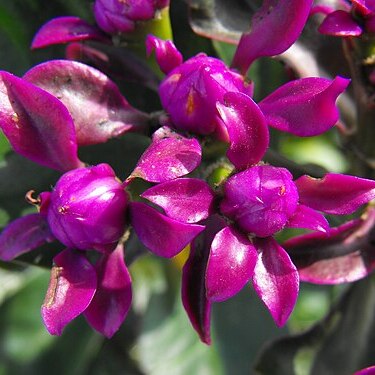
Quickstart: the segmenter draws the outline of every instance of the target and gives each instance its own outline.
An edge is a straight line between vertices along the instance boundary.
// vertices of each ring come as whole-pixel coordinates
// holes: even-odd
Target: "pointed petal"
[[[172,131],[168,128],[162,127],[153,135],[153,141],[149,147],[141,157],[137,165],[132,174],[132,178],[138,177],[150,182],[164,182],[186,175],[195,169],[201,163],[201,148],[199,142],[193,138],[190,139]]]
[[[303,205],[299,204],[296,211],[293,215],[289,220],[287,227],[294,228],[301,228],[310,229],[316,231],[327,232],[329,229],[329,224],[326,218],[321,214],[313,209]]]
[[[279,54],[288,49],[298,38],[308,18],[312,3],[312,0],[264,0],[262,6],[254,15],[251,21],[250,29],[242,35],[233,60],[232,67],[239,69],[244,75],[254,60],[263,56],[271,56]]]
[[[110,39],[96,27],[91,25],[77,17],[67,16],[69,17],[59,17],[51,20],[42,26],[41,28],[34,37],[31,47],[32,49],[41,48],[52,45],[85,40],[96,40],[109,43]]]
[[[338,10],[327,15],[321,24],[318,29],[319,32],[326,35],[341,36],[341,37],[350,36],[359,36],[363,33],[362,29],[357,22],[355,22],[351,14],[342,10]]]
[[[164,209],[165,213],[170,217],[176,220],[186,223],[195,223],[207,218],[213,211],[213,206],[215,194],[207,183],[202,180],[190,178],[181,178],[159,184],[145,191],[141,196],[145,198]]]
[[[321,179],[317,179],[306,175],[302,176],[295,181],[299,194],[301,204],[308,206],[316,210],[322,211],[326,213],[342,215],[343,214],[350,214],[356,211],[362,205],[375,198],[375,181],[348,175],[328,173]]]
[[[231,227],[226,227],[217,233],[212,242],[206,272],[206,294],[208,299],[213,302],[218,302],[226,300],[238,293],[252,277],[258,254],[253,244],[243,235]]]
[[[373,244],[373,229],[375,222],[375,212],[372,207],[361,219],[352,220],[336,228],[332,228],[328,234],[318,233],[311,233],[291,238],[282,245],[291,257],[299,272],[300,280],[317,284],[340,284],[355,281],[367,276],[375,269],[375,247]]]
[[[60,99],[67,108],[73,118],[77,136],[77,141],[79,145],[97,144],[106,142],[109,138],[116,137],[124,133],[146,125],[148,115],[137,110],[130,105],[122,95],[116,85],[105,75],[96,69],[78,62],[66,60],[51,60],[34,67],[25,74],[23,78],[41,88]]]
[[[312,77],[292,81],[282,86],[261,101],[258,105],[263,112],[269,125],[277,129],[299,136],[314,136],[325,132],[335,125],[339,118],[339,113],[335,103],[337,98],[346,88],[349,84],[351,80],[340,77],[336,77],[334,80]]]
[[[206,288],[205,283],[206,267],[209,254],[209,249],[215,234],[225,226],[225,222],[218,216],[214,216],[209,219],[207,223],[207,227],[192,243],[189,257],[183,268],[182,281],[182,289],[181,291],[183,304],[192,325],[199,335],[203,343],[210,344],[211,340],[210,333],[211,307],[211,303],[206,296]]]
[[[51,232],[45,218],[39,214],[30,214],[17,219],[9,224],[0,234],[0,259],[4,261],[8,261],[12,260],[20,255],[36,248],[47,242],[53,241],[54,237]]]
[[[0,81],[0,126],[15,151],[25,157],[42,165],[61,171],[65,171],[83,166],[77,156],[77,146],[73,120],[67,109],[56,97],[24,80],[6,72],[1,72]]]
[[[297,270],[287,253],[272,237],[264,239],[257,239],[254,245],[258,248],[259,256],[254,271],[253,282],[254,288],[258,295],[269,310],[275,322],[279,327],[284,325],[288,319],[295,305],[297,299],[299,288],[299,279]]]
[[[224,95],[224,103],[217,103],[217,109],[222,120],[228,131],[230,144],[227,154],[228,159],[234,164],[237,169],[245,169],[257,163],[261,160],[265,153],[269,143],[269,134],[264,115],[254,101],[248,96],[241,93],[230,92]]]
[[[97,282],[96,272],[94,268],[82,253],[71,249],[67,249],[57,255],[54,259],[55,264],[52,269],[50,282],[46,296],[41,310],[44,323],[49,333],[53,335],[60,335],[64,327],[72,320],[82,313],[90,303],[95,293]]]
[[[185,248],[204,228],[204,226],[192,224],[186,224],[167,217],[148,205],[138,202],[132,202],[130,205],[130,218],[134,229],[141,242],[154,253],[159,256],[169,258],[175,256]]]
[[[120,327],[124,320],[130,308],[132,299],[131,278],[127,268],[124,262],[124,254],[122,245],[118,245],[116,249],[108,255],[104,255],[95,267],[97,272],[98,284],[96,292],[93,299],[88,307],[84,312],[84,316],[92,327],[110,339]]]
[[[160,68],[163,73],[167,74],[183,62],[183,58],[181,54],[172,41],[168,40],[163,40],[152,35],[148,35],[146,39],[146,52],[149,57],[154,50],[155,54],[156,60]]]

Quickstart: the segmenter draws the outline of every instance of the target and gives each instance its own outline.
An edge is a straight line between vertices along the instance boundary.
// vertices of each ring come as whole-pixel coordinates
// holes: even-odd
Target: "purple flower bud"
[[[111,34],[130,32],[134,30],[136,21],[146,21],[154,18],[156,11],[169,5],[169,0],[130,0],[126,1],[120,0],[96,0],[94,6],[94,15],[97,23],[101,29]]]
[[[218,139],[228,141],[228,136],[226,128],[222,122],[216,109],[216,102],[223,102],[223,97],[226,92],[242,92],[251,96],[252,86],[244,82],[244,77],[232,71],[221,61],[215,58],[209,57],[204,54],[199,54],[178,66],[170,72],[161,84],[159,91],[162,104],[169,115],[173,124],[176,128],[204,135],[215,133]]]
[[[288,219],[293,215],[297,208],[298,200],[298,194],[297,189],[288,170],[265,165],[250,168],[229,178],[224,186],[224,198],[221,204],[221,212],[234,221],[243,231],[254,234],[260,237],[267,237],[272,235],[283,228],[287,223]]]
[[[97,166],[77,169],[64,174],[57,183],[50,196],[47,218],[50,228],[55,237],[67,247],[86,250],[93,249],[100,251],[109,251],[114,249],[125,228],[125,211],[127,207],[128,197],[120,182],[109,165],[101,164]]]

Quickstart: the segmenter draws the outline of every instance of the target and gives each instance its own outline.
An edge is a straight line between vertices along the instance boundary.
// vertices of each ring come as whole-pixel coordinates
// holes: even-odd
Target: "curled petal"
[[[316,211],[306,206],[299,204],[297,207],[296,211],[286,226],[293,228],[301,228],[310,229],[316,231],[327,232],[329,229],[329,224],[327,220],[323,215]]]
[[[69,17],[59,17],[51,20],[44,25],[42,27],[37,33],[33,39],[31,47],[32,49],[41,48],[52,45],[86,40],[95,40],[109,43],[111,40],[96,27],[91,25],[77,17],[67,16]]]
[[[201,148],[199,142],[193,138],[189,139],[177,133],[172,132],[169,128],[163,127],[154,134],[153,141],[149,147],[141,157],[137,165],[132,174],[131,178],[138,177],[150,182],[155,182],[159,183],[168,181],[185,175],[191,172],[200,164],[201,158]]]
[[[91,326],[110,339],[116,331],[117,331],[123,322],[130,308],[132,299],[131,278],[124,261],[123,245],[118,245],[116,249],[111,253],[103,256],[95,267],[97,272],[98,283],[96,292],[88,308],[84,311],[84,315]]]
[[[223,220],[217,216],[211,216],[208,221],[206,229],[191,243],[191,248],[189,257],[183,268],[182,281],[182,289],[181,291],[183,304],[192,325],[197,332],[204,343],[210,344],[211,340],[210,333],[211,307],[211,303],[206,295],[206,283],[205,281],[206,269],[211,243],[217,232],[224,228],[225,224]]]
[[[187,223],[196,223],[208,217],[213,211],[214,193],[207,183],[202,180],[190,178],[181,178],[157,185],[145,191],[141,196],[145,198],[164,209],[165,213],[172,218]]]
[[[326,35],[341,36],[341,37],[352,36],[359,36],[363,33],[362,29],[357,22],[355,22],[350,13],[342,10],[338,10],[327,15],[318,29],[319,32]]]
[[[233,60],[232,67],[237,68],[243,73],[246,73],[253,61],[262,56],[271,56],[279,54],[288,49],[298,38],[308,18],[312,3],[312,0],[264,0],[262,6],[254,15],[251,21],[250,29],[242,35]]]
[[[73,118],[77,136],[78,145],[85,145],[103,143],[110,138],[115,137],[135,128],[145,126],[148,116],[132,107],[121,94],[117,86],[105,75],[96,69],[78,62],[66,60],[53,60],[35,66],[25,74],[23,78],[41,88],[60,99],[69,111]]]
[[[167,74],[183,62],[183,58],[181,54],[176,47],[172,41],[168,40],[163,40],[152,35],[148,35],[146,39],[146,52],[149,57],[154,50],[155,54],[156,60],[160,68],[163,73]]]
[[[45,217],[39,214],[31,214],[17,219],[9,224],[0,234],[0,259],[4,261],[8,261],[13,259],[20,255],[36,248],[47,242],[53,241],[54,237],[51,232]]]
[[[54,259],[54,265],[51,271],[51,275],[49,287],[41,310],[44,323],[49,333],[53,335],[60,335],[64,327],[72,320],[82,313],[90,303],[95,293],[97,282],[96,272],[94,268],[82,253],[71,249],[67,249],[57,255]]]
[[[372,207],[362,218],[350,221],[336,228],[332,228],[328,234],[316,233],[311,233],[291,238],[282,245],[291,257],[299,272],[300,278],[303,281],[319,284],[340,284],[348,282],[352,282],[367,276],[375,269],[375,248],[373,244],[374,238],[373,229],[375,221],[375,213]]]
[[[258,295],[269,310],[275,322],[279,326],[283,326],[289,317],[295,305],[297,299],[299,288],[299,278],[297,270],[287,253],[272,237],[264,239],[257,239],[254,244],[257,248],[259,253],[254,271],[253,282],[254,288]]]
[[[224,95],[223,103],[217,103],[217,108],[221,118],[228,131],[230,144],[229,150],[227,152],[227,156],[237,169],[244,169],[259,162],[265,153],[269,143],[269,134],[267,125],[263,114],[253,100],[248,96],[242,93],[230,92]]]
[[[342,215],[343,214],[350,214],[356,211],[362,205],[375,198],[375,181],[348,175],[328,173],[322,179],[318,179],[305,175],[299,178],[295,182],[298,190],[301,203],[312,208],[326,213]]]
[[[335,105],[336,99],[346,88],[349,84],[350,80],[338,76],[333,80],[312,77],[295,80],[284,85],[279,88],[260,102],[259,107],[263,112],[269,125],[277,129],[299,136],[314,136],[325,132],[335,125],[339,118],[339,112]]]
[[[0,81],[0,126],[15,151],[25,157],[42,165],[58,170],[65,171],[83,166],[82,162],[77,158],[77,143],[73,120],[66,107],[56,97],[26,81],[6,72],[1,72]]]
[[[192,224],[186,224],[167,217],[148,205],[138,202],[132,202],[130,205],[130,214],[131,222],[136,233],[142,243],[151,251],[157,255],[168,258],[175,256],[185,248],[204,228],[204,226]]]
[[[217,233],[212,242],[206,272],[206,294],[208,299],[213,302],[223,301],[230,298],[239,292],[252,277],[257,258],[257,251],[252,243],[243,235],[231,227],[226,227]]]

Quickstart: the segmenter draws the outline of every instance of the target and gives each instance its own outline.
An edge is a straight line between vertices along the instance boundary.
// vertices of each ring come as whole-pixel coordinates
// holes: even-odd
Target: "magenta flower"
[[[328,35],[343,37],[358,37],[365,33],[375,33],[375,4],[373,1],[359,0],[353,0],[350,5],[346,2],[342,2],[343,9],[336,10],[329,7],[322,7],[318,6],[313,9],[312,13],[324,13],[326,16],[318,29],[320,33]]]
[[[69,248],[86,250],[93,249],[104,252],[113,250],[116,246],[125,229],[125,214],[128,202],[128,197],[121,183],[116,177],[114,172],[108,164],[101,164],[93,167],[76,169],[64,174],[59,180],[50,194],[47,203],[42,202],[42,210],[47,212],[47,221],[54,236],[62,243]]]
[[[170,41],[164,42],[150,35],[147,42],[148,51],[155,49],[158,63],[167,74],[160,86],[159,93],[162,104],[169,117],[169,125],[177,129],[201,135],[212,135],[220,140],[231,141],[226,128],[216,110],[216,104],[225,102],[224,96],[229,92],[240,93],[252,97],[253,85],[246,83],[243,76],[230,69],[220,60],[200,54],[182,63],[179,62],[177,49],[173,48]],[[314,136],[325,132],[335,125],[339,117],[338,111],[335,104],[337,98],[349,84],[350,80],[341,77],[337,77],[333,80],[321,78],[306,78],[292,81],[280,87],[261,101],[258,104],[269,126],[300,136]],[[168,65],[172,55],[174,64]],[[309,121],[304,120],[309,117]]]
[[[375,181],[345,175],[329,174],[321,180],[304,176],[294,181],[287,169],[257,164],[263,156],[268,143],[251,142],[245,152],[239,152],[245,144],[239,132],[227,155],[237,171],[223,183],[220,191],[215,192],[202,180],[191,178],[179,178],[161,183],[145,191],[142,196],[163,209],[165,218],[158,212],[160,220],[174,220],[182,225],[198,225],[206,227],[191,243],[191,253],[183,272],[182,299],[192,324],[204,342],[210,342],[210,311],[212,302],[223,301],[235,295],[250,281],[270,312],[277,325],[282,326],[287,320],[295,304],[299,287],[299,277],[297,269],[286,251],[272,236],[286,227],[304,228],[329,234],[329,224],[321,212],[340,215],[351,213],[375,197]],[[236,134],[236,128],[250,133],[256,123],[257,129],[264,129],[266,124],[260,110],[247,95],[231,92],[225,96],[226,105],[218,105],[220,116],[230,133]],[[133,217],[141,214],[138,205],[131,210]],[[134,229],[139,232],[149,230],[142,227]],[[157,219],[150,216],[150,221]],[[249,119],[255,122],[250,125]]]
[[[169,0],[131,0],[126,2],[119,0],[96,0],[94,4],[94,15],[97,23],[101,29],[110,34],[124,33],[133,31],[137,21],[146,21],[154,18],[157,11],[164,8],[169,5]]]

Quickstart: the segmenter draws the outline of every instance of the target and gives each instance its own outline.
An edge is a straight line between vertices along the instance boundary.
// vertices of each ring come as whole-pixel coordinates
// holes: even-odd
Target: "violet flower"
[[[126,2],[119,0],[96,0],[94,4],[94,15],[97,23],[101,29],[110,34],[124,33],[134,31],[137,21],[146,21],[154,18],[157,11],[161,10],[169,5],[169,0],[131,0]]]
[[[211,303],[225,300],[235,295],[251,280],[255,290],[270,312],[277,325],[284,325],[293,309],[298,295],[299,276],[298,271],[287,252],[273,238],[274,234],[287,227],[305,228],[325,233],[329,231],[329,224],[319,211],[340,214],[354,212],[357,208],[375,197],[375,182],[351,176],[328,174],[323,180],[311,180],[314,188],[307,192],[303,183],[310,180],[306,175],[295,181],[286,169],[265,165],[259,165],[234,174],[223,185],[223,194],[215,193],[201,180],[184,178],[162,183],[147,190],[142,196],[163,208],[167,217],[179,220],[183,223],[195,223],[206,224],[208,232],[203,232],[193,243],[190,258],[184,268],[183,285],[183,302],[191,321],[204,342],[209,342],[209,312]],[[347,191],[339,190],[343,185],[350,186],[354,200],[348,200],[344,206],[342,202],[347,196]],[[191,267],[196,267],[195,256],[203,263],[200,275],[191,271]],[[198,250],[194,249],[201,246],[202,242],[206,245]],[[200,292],[191,290],[198,287]],[[213,231],[212,226],[218,227]],[[329,196],[329,202],[325,199]]]
[[[327,6],[324,7],[320,6],[314,7],[311,14],[322,13],[326,15],[318,30],[321,34],[343,37],[358,37],[365,33],[375,33],[375,5],[372,1],[360,0],[353,0],[350,5],[346,2],[342,2],[343,9],[336,10]]]
[[[216,102],[223,102],[225,94],[229,92],[246,94],[251,99],[253,90],[253,85],[246,82],[243,76],[230,69],[220,60],[200,54],[182,63],[179,62],[179,53],[170,41],[163,41],[150,35],[146,43],[149,53],[154,49],[156,53],[157,61],[167,74],[160,86],[159,93],[162,104],[169,117],[167,124],[177,129],[201,135],[212,135],[218,139],[228,142],[230,137],[216,110]],[[338,76],[333,80],[312,77],[300,79],[289,82],[280,87],[257,104],[266,118],[268,126],[299,136],[314,136],[325,132],[335,125],[339,117],[338,111],[335,104],[336,100],[349,84],[350,80]],[[167,65],[172,56],[174,64]]]
[[[120,327],[130,307],[131,301],[130,277],[124,262],[123,245],[119,242],[128,225],[132,224],[141,233],[140,238],[151,250],[164,256],[174,256],[205,228],[199,225],[186,225],[171,219],[159,220],[161,214],[151,207],[141,203],[129,203],[129,196],[125,189],[135,176],[124,183],[118,180],[110,166],[105,164],[85,168],[77,156],[78,143],[75,126],[66,107],[50,93],[24,80],[3,72],[2,79],[0,116],[3,120],[1,126],[15,150],[22,155],[43,165],[67,172],[60,178],[52,192],[42,192],[37,200],[29,196],[29,200],[39,205],[39,213],[26,215],[10,223],[0,234],[0,260],[9,261],[46,243],[57,239],[68,248],[55,257],[46,299],[42,309],[42,316],[47,329],[52,334],[61,334],[63,327],[82,312],[91,326],[106,336],[111,337]],[[154,135],[154,142],[141,158],[136,172],[140,177],[158,182],[182,176],[190,172],[200,164],[201,150],[198,142],[173,133],[167,134],[162,129]],[[98,86],[81,97],[81,102],[99,90],[102,101],[108,94],[97,79]],[[93,265],[84,254],[87,250],[100,252],[99,260]],[[117,93],[109,95],[107,106],[116,106]],[[155,230],[165,235],[162,247],[155,235]],[[40,82],[38,69],[26,75]],[[59,79],[59,63],[50,69],[56,73],[55,81]],[[75,85],[74,64],[71,71],[64,72],[74,78],[70,83]],[[171,154],[170,149],[180,149],[184,156]],[[153,169],[158,162],[157,176],[149,172]],[[102,110],[92,100],[92,110]],[[86,139],[87,130],[81,134],[83,143]],[[64,93],[66,102],[70,99],[69,94]],[[91,84],[89,75],[86,84]],[[148,224],[151,229],[143,230]],[[120,104],[124,104],[120,96]]]
[[[223,183],[220,191],[214,191],[202,180],[191,178],[179,178],[161,183],[145,191],[142,196],[163,209],[166,218],[176,220],[185,225],[200,224],[206,227],[191,244],[191,253],[183,272],[182,300],[192,323],[204,342],[210,343],[210,311],[212,302],[224,301],[237,293],[251,280],[255,290],[270,312],[277,325],[282,326],[287,320],[294,307],[298,293],[299,283],[298,270],[283,247],[279,245],[273,237],[277,232],[287,227],[304,228],[325,233],[329,232],[328,222],[320,212],[340,215],[352,213],[375,197],[375,181],[345,175],[329,174],[321,180],[304,176],[294,181],[287,169],[264,165],[257,165],[263,156],[268,144],[252,142],[243,154],[235,152],[226,154],[237,170]],[[220,117],[230,133],[236,133],[235,129],[250,129],[249,118],[256,122],[259,130],[266,127],[265,120],[256,104],[244,94],[231,93],[226,95],[224,103],[218,105]],[[241,146],[246,144],[242,137],[238,137],[235,150],[241,150]]]
[[[130,277],[124,262],[123,246],[118,243],[125,230],[126,223],[125,216],[128,203],[128,195],[108,164],[101,164],[94,167],[74,169],[66,173],[60,178],[52,192],[43,192],[35,202],[39,207],[39,213],[26,215],[10,223],[0,234],[0,260],[9,261],[48,242],[58,240],[68,248],[55,256],[48,291],[42,309],[42,317],[48,331],[52,334],[60,335],[64,326],[84,311],[91,326],[107,337],[111,337],[118,329],[124,320],[131,303],[131,284]],[[86,257],[85,252],[77,250],[96,250],[101,253],[99,261],[93,266]],[[102,301],[98,310],[93,307],[98,299]],[[100,297],[105,289],[106,297]]]

